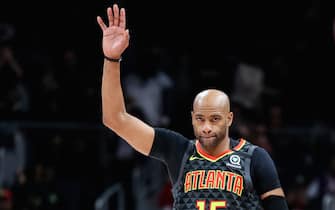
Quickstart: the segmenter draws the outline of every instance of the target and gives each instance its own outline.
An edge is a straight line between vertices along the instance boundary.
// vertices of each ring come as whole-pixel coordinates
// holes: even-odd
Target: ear
[[[229,128],[232,124],[233,120],[233,112],[229,112],[227,115],[227,119],[226,117],[227,121],[227,125]]]

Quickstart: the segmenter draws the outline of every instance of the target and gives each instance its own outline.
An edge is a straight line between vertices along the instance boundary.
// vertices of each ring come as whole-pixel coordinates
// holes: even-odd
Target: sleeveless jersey
[[[189,145],[183,158],[178,179],[174,185],[172,191],[174,199],[173,209],[178,210],[261,210],[260,199],[253,187],[250,172],[250,164],[252,154],[256,146],[241,138],[239,141],[231,140],[233,148],[229,150],[217,157],[213,157],[205,154],[197,144],[193,142]]]

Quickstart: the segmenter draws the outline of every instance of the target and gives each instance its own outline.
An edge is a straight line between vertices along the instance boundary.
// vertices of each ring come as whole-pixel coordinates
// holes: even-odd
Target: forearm
[[[112,62],[105,60],[103,69],[102,88],[102,103],[103,121],[104,125],[111,129],[122,138],[128,142],[135,149],[143,154],[148,155],[151,149],[152,144],[154,136],[154,132],[153,128],[136,118],[126,112],[123,94],[121,85],[120,76],[120,62]]]
[[[120,62],[110,62],[105,59],[103,67],[102,88],[102,107],[103,121],[105,125],[112,126],[119,124],[119,121],[125,116],[126,112],[123,93],[122,90],[120,78]]]

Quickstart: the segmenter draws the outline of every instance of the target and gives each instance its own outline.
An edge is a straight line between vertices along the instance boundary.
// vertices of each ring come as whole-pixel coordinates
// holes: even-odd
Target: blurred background
[[[154,126],[166,127],[177,131],[189,138],[193,138],[190,115],[193,99],[197,92],[206,88],[220,88],[230,95],[235,118],[231,131],[233,138],[243,137],[267,150],[275,161],[291,210],[335,210],[335,154],[334,105],[332,94],[333,80],[330,74],[335,66],[335,41],[334,12],[325,9],[321,18],[321,0],[295,1],[227,1],[221,2],[209,1],[205,3],[170,1],[73,1],[1,1],[0,6],[0,210],[167,210],[171,209],[172,201],[169,182],[165,167],[159,162],[140,155],[121,139],[102,125],[100,92],[103,58],[101,47],[101,31],[96,22],[96,16],[100,15],[105,18],[107,6],[118,3],[127,10],[127,25],[131,35],[130,46],[123,55],[122,68],[122,81],[128,111]]]

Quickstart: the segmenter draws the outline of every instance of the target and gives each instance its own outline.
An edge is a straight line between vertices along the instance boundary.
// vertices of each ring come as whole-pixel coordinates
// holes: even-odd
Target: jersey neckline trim
[[[202,149],[200,144],[198,140],[196,142],[196,149],[199,155],[205,159],[212,162],[215,162],[222,158],[235,152],[236,151],[238,151],[243,148],[243,147],[246,143],[246,140],[245,140],[241,138],[238,144],[232,149],[225,150],[225,151],[218,155],[217,156],[213,156],[207,153]]]

